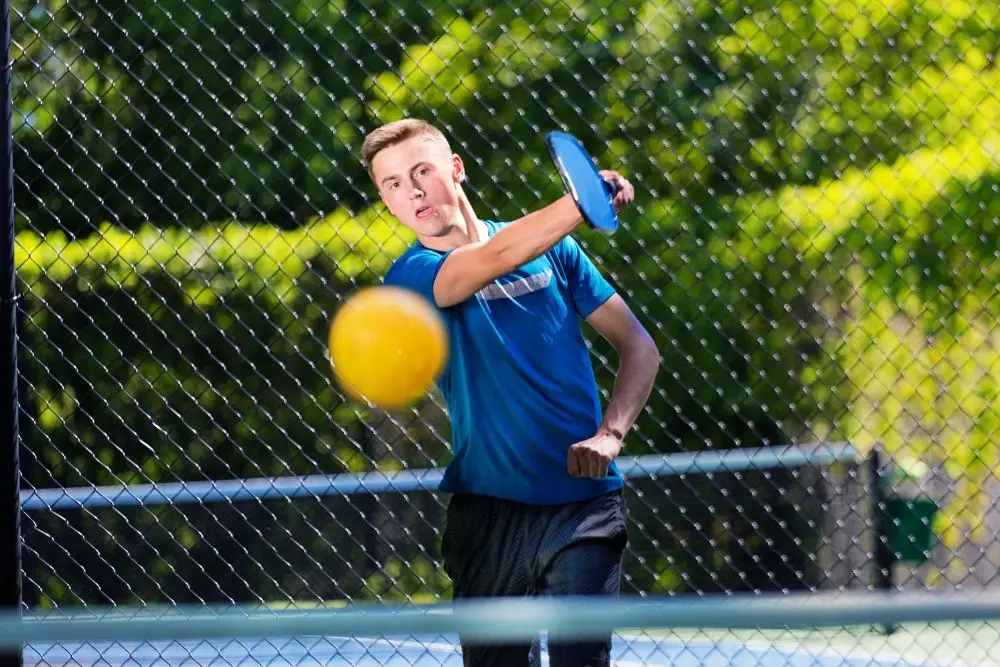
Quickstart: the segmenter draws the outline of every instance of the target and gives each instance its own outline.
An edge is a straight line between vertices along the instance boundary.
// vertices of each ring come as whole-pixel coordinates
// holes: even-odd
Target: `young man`
[[[452,422],[452,456],[440,488],[451,495],[441,553],[456,598],[540,595],[618,595],[621,560],[626,543],[627,510],[622,494],[623,480],[613,461],[651,390],[659,359],[652,339],[570,235],[583,219],[569,194],[511,223],[479,219],[464,194],[465,166],[441,132],[426,122],[410,119],[382,126],[366,137],[361,155],[382,199],[394,216],[416,234],[418,242],[394,263],[384,282],[416,291],[437,306],[445,320],[450,340],[450,358],[439,382]],[[620,361],[611,399],[604,414],[580,323],[582,318],[614,346]],[[463,642],[464,664],[512,666],[538,664],[538,644],[492,646]],[[611,635],[602,640],[548,644],[552,667],[610,664]],[[618,184],[614,205],[621,211],[634,200],[633,186],[615,171],[602,171],[602,176]]]

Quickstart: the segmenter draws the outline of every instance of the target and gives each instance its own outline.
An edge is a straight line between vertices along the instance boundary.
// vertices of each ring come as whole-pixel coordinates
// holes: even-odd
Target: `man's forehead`
[[[373,161],[377,169],[379,163],[385,167],[400,168],[406,169],[430,158],[450,157],[450,152],[446,143],[433,137],[423,136],[419,136],[410,138],[392,146],[385,148],[376,155]]]

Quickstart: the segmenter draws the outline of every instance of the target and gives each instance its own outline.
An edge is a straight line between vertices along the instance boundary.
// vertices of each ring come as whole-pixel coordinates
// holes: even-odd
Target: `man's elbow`
[[[654,340],[647,330],[642,325],[638,325],[632,329],[626,340],[621,353],[640,358],[647,362],[654,372],[658,368],[660,359],[658,349]]]
[[[492,237],[483,247],[482,260],[489,271],[495,277],[503,276],[514,271],[526,261],[518,249],[508,244],[494,242],[497,237]]]
[[[498,246],[486,242],[461,248],[445,261],[435,281],[433,290],[436,304],[442,308],[451,307],[469,298],[486,285],[495,279],[513,271],[517,266],[512,264],[510,253],[501,252]]]

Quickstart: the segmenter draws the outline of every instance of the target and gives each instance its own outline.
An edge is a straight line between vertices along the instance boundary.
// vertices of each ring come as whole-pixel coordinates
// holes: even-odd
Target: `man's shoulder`
[[[508,220],[488,219],[483,221],[484,223],[490,231],[491,235],[495,233],[499,230],[510,225],[513,221]]]
[[[417,242],[405,251],[393,261],[385,275],[384,284],[412,289],[429,296],[429,292],[446,253],[430,249]]]
[[[428,248],[417,241],[391,262],[389,273],[400,270],[412,265],[422,259],[436,259],[442,256],[444,253]]]

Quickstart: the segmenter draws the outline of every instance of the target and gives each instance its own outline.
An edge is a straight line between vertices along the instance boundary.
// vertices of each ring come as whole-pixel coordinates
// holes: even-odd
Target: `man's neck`
[[[486,224],[480,220],[473,210],[464,193],[459,188],[460,211],[452,222],[447,233],[441,236],[431,237],[418,236],[421,244],[425,247],[441,252],[446,252],[462,246],[486,240],[489,234]]]
[[[446,252],[459,247],[484,240],[488,237],[488,230],[484,222],[477,219],[473,221],[461,220],[451,227],[447,234],[440,236],[419,236],[418,240],[424,247],[441,252]]]

